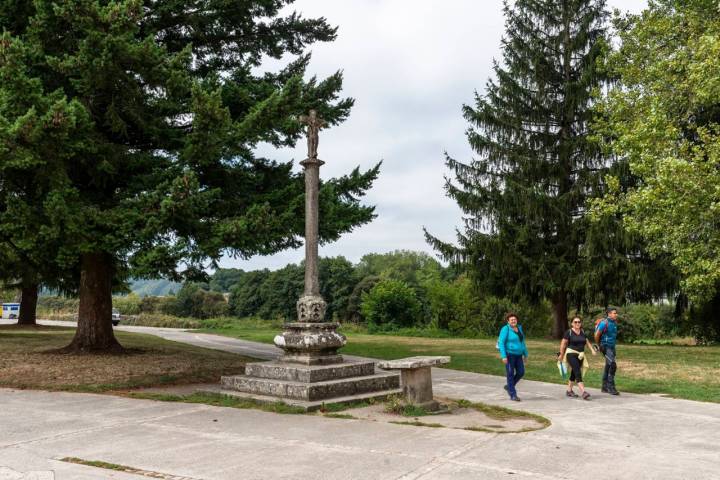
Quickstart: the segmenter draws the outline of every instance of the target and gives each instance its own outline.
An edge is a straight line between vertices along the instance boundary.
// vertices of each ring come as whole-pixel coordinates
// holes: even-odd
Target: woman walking
[[[574,316],[572,320],[570,329],[566,331],[560,345],[560,351],[559,358],[571,371],[566,392],[567,397],[577,398],[578,396],[573,390],[574,383],[576,382],[583,400],[590,400],[590,395],[585,389],[583,381],[583,375],[589,367],[585,353],[586,344],[592,354],[596,356],[596,353],[582,328],[582,319],[578,316]]]
[[[518,323],[518,316],[514,313],[510,312],[505,315],[506,325],[503,326],[500,332],[497,345],[500,351],[500,355],[506,370],[507,383],[504,388],[509,393],[511,401],[521,401],[517,395],[516,385],[523,376],[525,372],[525,365],[527,362],[528,352],[522,327]]]

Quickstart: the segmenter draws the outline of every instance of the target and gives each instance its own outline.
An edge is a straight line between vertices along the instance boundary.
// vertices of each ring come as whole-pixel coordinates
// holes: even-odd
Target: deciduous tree
[[[610,65],[619,81],[602,105],[607,121],[600,125],[607,135],[614,138],[613,147],[616,154],[628,159],[630,170],[639,180],[635,187],[624,193],[618,179],[610,180],[611,193],[596,203],[598,215],[622,213],[628,227],[645,238],[653,254],[669,256],[680,273],[682,289],[694,303],[720,304],[712,298],[718,295],[720,283],[720,118],[720,18],[717,2],[708,0],[656,0],[641,15],[628,15],[617,18],[616,25],[621,41],[619,49],[611,56]]]

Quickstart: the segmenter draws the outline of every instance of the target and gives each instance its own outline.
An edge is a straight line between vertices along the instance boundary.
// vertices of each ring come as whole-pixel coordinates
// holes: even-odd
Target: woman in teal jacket
[[[525,373],[525,365],[527,362],[528,352],[522,327],[518,323],[518,317],[514,312],[510,312],[505,315],[506,325],[503,326],[500,332],[498,340],[498,346],[503,364],[505,365],[507,382],[504,388],[508,393],[512,401],[520,401],[515,386]]]

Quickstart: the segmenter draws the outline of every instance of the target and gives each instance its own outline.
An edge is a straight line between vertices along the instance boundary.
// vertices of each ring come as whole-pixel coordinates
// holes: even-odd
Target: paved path
[[[21,472],[54,472],[54,479],[140,479],[144,477],[63,463],[56,459],[71,456],[114,463],[172,475],[165,478],[205,480],[226,479],[502,479],[521,478],[554,479],[720,479],[720,404],[676,400],[655,396],[625,394],[614,398],[592,390],[595,400],[588,402],[564,398],[562,386],[531,381],[520,383],[521,405],[510,404],[502,390],[502,378],[443,369],[433,369],[435,394],[521,408],[549,417],[553,424],[546,430],[521,434],[498,434],[405,426],[362,421],[287,415],[186,404],[163,403],[99,395],[0,390],[0,465]],[[148,332],[172,340],[264,358],[275,356],[275,347],[223,337],[175,330],[121,327],[125,330]],[[37,473],[32,479],[53,478]],[[6,470],[0,466],[0,480]]]

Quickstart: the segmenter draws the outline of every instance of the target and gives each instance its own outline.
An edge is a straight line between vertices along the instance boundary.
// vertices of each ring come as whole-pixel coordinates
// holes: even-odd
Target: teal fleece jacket
[[[521,341],[519,335],[511,328],[507,324],[501,329],[498,341],[498,345],[500,352],[501,358],[507,358],[507,354],[516,355],[521,355],[528,358],[528,352],[525,340]],[[524,334],[522,327],[518,325],[518,330]]]

